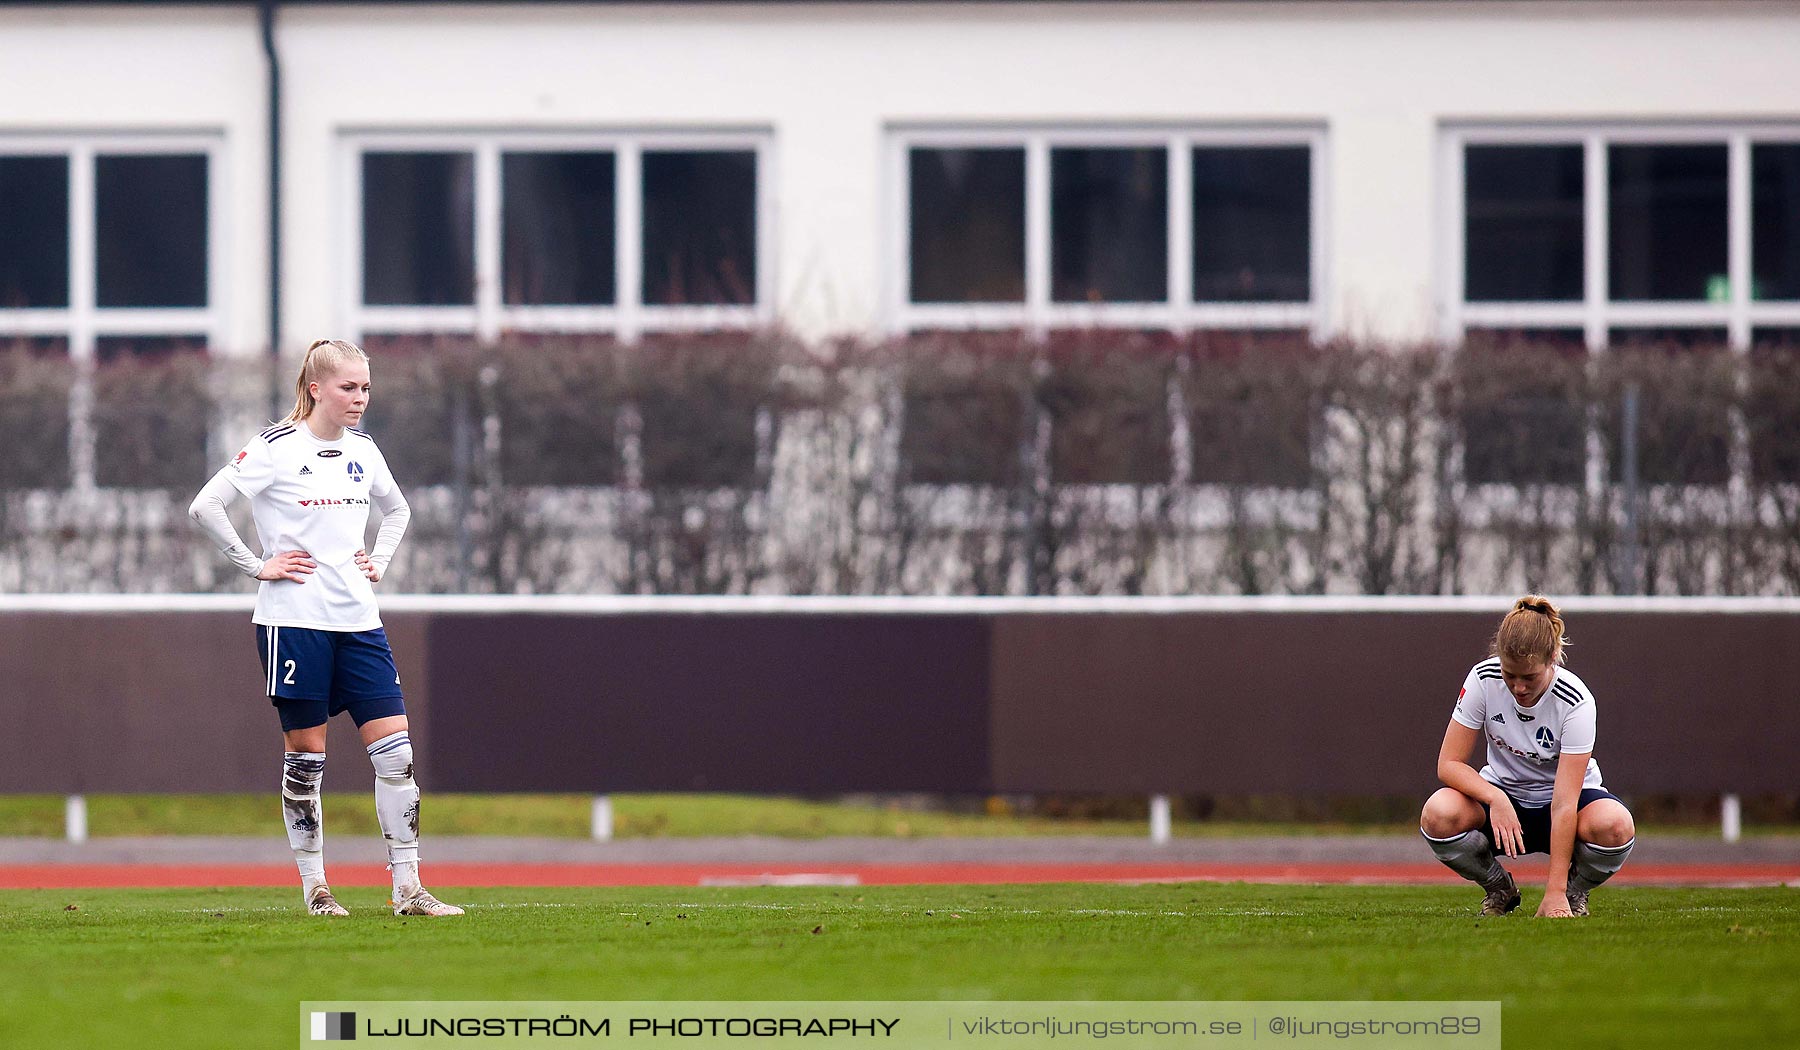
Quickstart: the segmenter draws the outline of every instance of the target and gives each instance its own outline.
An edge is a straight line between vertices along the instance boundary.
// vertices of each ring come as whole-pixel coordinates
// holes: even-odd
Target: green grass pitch
[[[0,891],[0,1011],[9,1047],[291,1047],[301,1000],[402,999],[638,1000],[643,999],[1500,999],[1506,1048],[1800,1047],[1800,890],[1614,888],[1594,894],[1595,917],[1582,921],[1533,921],[1534,893],[1513,917],[1477,920],[1477,890],[1453,887],[1340,887],[1187,884],[819,888],[439,889],[442,897],[471,907],[463,920],[395,919],[382,908],[383,890],[347,888],[340,896],[355,914],[346,921],[300,915],[297,892],[284,889]]]

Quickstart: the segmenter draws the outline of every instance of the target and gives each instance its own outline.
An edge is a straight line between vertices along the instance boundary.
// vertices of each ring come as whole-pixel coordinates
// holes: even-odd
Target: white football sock
[[[386,842],[394,887],[397,892],[420,884],[417,872],[420,792],[413,778],[413,753],[408,732],[402,731],[374,741],[367,749],[376,775],[375,798],[378,819]]]
[[[305,893],[324,882],[321,788],[326,754],[285,752],[283,765],[282,794],[284,823]]]

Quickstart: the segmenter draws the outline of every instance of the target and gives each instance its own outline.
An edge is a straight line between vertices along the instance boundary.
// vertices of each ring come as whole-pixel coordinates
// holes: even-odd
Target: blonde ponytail
[[[332,339],[317,339],[309,346],[302,363],[296,386],[296,400],[292,411],[282,422],[298,423],[309,417],[317,403],[310,390],[310,384],[323,381],[347,362],[357,361],[368,364],[368,356],[361,348],[347,341]]]
[[[1570,644],[1565,634],[1566,627],[1559,610],[1548,598],[1533,593],[1518,599],[1503,619],[1492,643],[1492,650],[1495,655],[1521,661],[1537,660],[1547,665],[1562,663],[1565,647]]]

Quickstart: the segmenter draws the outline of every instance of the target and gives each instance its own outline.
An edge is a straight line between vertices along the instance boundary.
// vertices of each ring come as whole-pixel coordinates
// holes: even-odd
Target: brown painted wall
[[[0,613],[0,727],[0,792],[210,792],[277,790],[282,745],[277,715],[264,696],[253,627],[243,613]],[[414,724],[429,732],[429,676],[425,665],[427,616],[386,617]],[[359,756],[361,748],[349,719],[332,722],[327,750],[341,756]],[[331,781],[339,786],[373,780],[366,761],[332,763]]]
[[[597,616],[455,615],[437,617],[432,630],[435,784],[460,790],[504,791],[717,790],[760,792],[829,792],[859,790],[981,791],[987,779],[987,625],[981,618],[964,616],[630,614]]]
[[[1435,784],[1434,760],[1456,691],[1470,663],[1458,654],[1478,651],[1483,627],[1467,615],[1236,613],[1020,615],[1005,617],[995,630],[994,776],[1001,789],[1194,793],[1367,793],[1427,791]]]
[[[1003,616],[996,626],[992,740],[995,784],[1000,790],[1231,793],[1418,793],[1436,788],[1434,764],[1458,689],[1471,665],[1481,659],[1500,615],[1454,612],[1242,612],[1159,615],[1041,614]],[[1794,680],[1800,649],[1800,617],[1780,615],[1594,612],[1570,615],[1569,665],[1595,693],[1599,719],[1597,758],[1608,785],[1622,792],[1793,791],[1800,782],[1792,752],[1800,727]]]
[[[1090,612],[902,613],[639,612],[594,614],[407,612],[386,616],[403,677],[426,785],[432,790],[533,791],[718,790],[823,793],[860,790],[1422,794],[1434,787],[1433,762],[1462,675],[1484,654],[1495,614],[1435,611],[1094,613]],[[0,792],[275,790],[280,740],[275,715],[262,697],[252,630],[242,612],[119,613],[0,612]],[[1597,694],[1600,719],[1599,759],[1609,785],[1622,792],[1794,791],[1793,740],[1800,738],[1800,706],[1793,701],[1800,615],[1614,611],[1571,614],[1571,664]],[[370,777],[349,721],[334,721],[331,781],[340,786]]]
[[[266,757],[269,728],[243,716],[245,707],[256,704],[257,661],[252,630],[241,616],[203,614],[147,618],[123,614],[17,615],[0,616],[0,667],[4,667],[5,691],[0,696],[0,723],[7,727],[6,759],[0,762],[0,791],[217,791],[244,781],[252,772],[261,743],[263,783],[275,784]]]

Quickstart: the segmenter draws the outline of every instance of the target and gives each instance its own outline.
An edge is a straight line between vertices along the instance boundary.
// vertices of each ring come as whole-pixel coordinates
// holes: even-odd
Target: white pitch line
[[[813,914],[915,914],[926,918],[926,912],[999,917],[1058,915],[1104,918],[1117,917],[1139,918],[1231,916],[1246,917],[1301,917],[1301,912],[1259,909],[1199,909],[1181,910],[1109,909],[1045,909],[932,903],[929,908],[873,903],[844,903],[809,905],[755,902],[716,902],[712,903],[674,903],[649,911],[616,911],[616,917],[639,918],[646,914],[657,915],[667,910],[680,909],[691,912],[739,910],[786,912],[802,911]],[[255,914],[299,911],[284,904],[250,907],[183,908],[174,910],[175,914]],[[473,906],[481,910],[522,909],[567,909],[588,907],[574,902],[499,902]],[[1704,906],[1693,910],[1727,913],[1748,912],[1755,909],[1730,907]]]
[[[698,885],[705,887],[831,887],[861,886],[860,878],[855,874],[822,873],[766,874],[730,876],[702,876]]]

